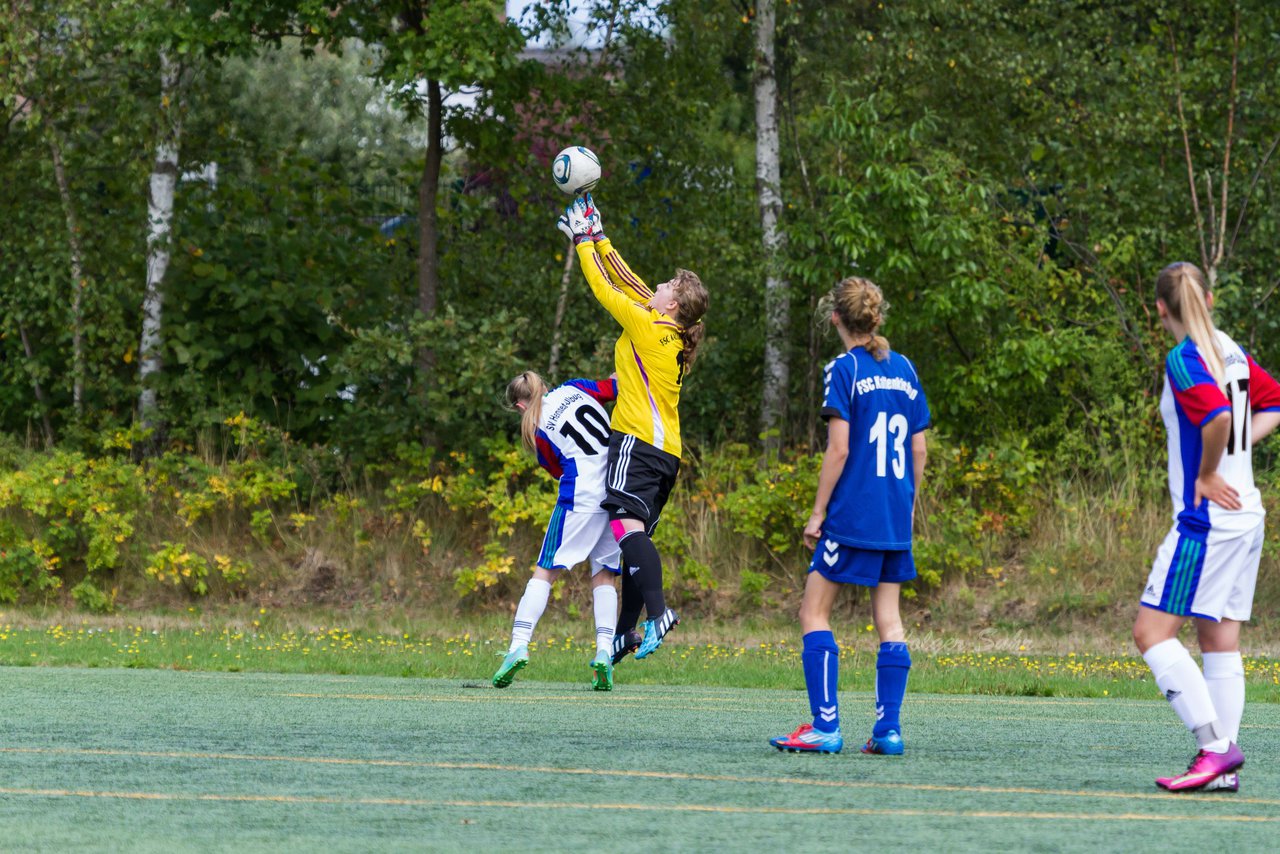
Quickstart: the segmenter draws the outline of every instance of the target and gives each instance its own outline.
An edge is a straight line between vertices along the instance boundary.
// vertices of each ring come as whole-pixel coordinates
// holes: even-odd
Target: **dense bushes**
[[[328,451],[297,446],[289,437],[239,414],[208,435],[203,454],[179,447],[140,463],[129,454],[140,435],[110,434],[90,453],[69,450],[35,451],[8,449],[8,469],[0,474],[0,600],[13,602],[67,597],[91,610],[109,610],[116,601],[178,602],[190,597],[288,597],[305,602],[312,592],[351,600],[404,599],[439,602],[450,597],[479,608],[505,599],[530,566],[555,499],[555,485],[509,437],[490,438],[476,453],[456,450],[441,457],[410,445],[399,448],[395,462],[354,471],[326,471]],[[798,535],[812,501],[821,456],[799,451],[762,464],[750,447],[732,443],[687,458],[679,488],[657,532],[676,600],[713,610],[739,603],[778,604],[801,577],[807,558]],[[1026,448],[973,449],[935,437],[920,514],[921,590],[986,567],[1017,548],[1036,508],[1041,460]],[[329,573],[317,592],[315,573]]]
[[[397,604],[430,610],[505,611],[516,600],[534,562],[556,495],[555,484],[511,436],[490,437],[473,451],[434,452],[418,446],[400,445],[390,462],[353,469],[336,463],[332,449],[298,446],[290,437],[239,414],[203,436],[198,450],[181,446],[141,463],[130,456],[140,434],[111,433],[96,442],[92,453],[62,449],[35,452],[0,442],[0,602],[57,603],[98,612],[133,606],[188,607],[196,602],[339,606]],[[1167,494],[1156,449],[1092,458],[1086,474],[1025,444],[970,446],[931,430],[929,461],[916,519],[915,553],[920,578],[906,589],[919,611],[950,620],[1017,627],[1070,626],[1105,612],[1127,617],[1155,547],[1169,524]],[[791,451],[765,462],[747,445],[728,443],[714,449],[692,449],[655,538],[665,561],[670,600],[689,613],[727,618],[790,613],[797,603],[809,556],[799,538],[812,501],[821,455]],[[1278,546],[1270,540],[1259,585],[1257,614],[1265,620],[1280,593],[1271,568]],[[555,589],[573,615],[587,599],[584,572]],[[1261,459],[1258,474],[1267,502],[1275,503],[1277,471]]]

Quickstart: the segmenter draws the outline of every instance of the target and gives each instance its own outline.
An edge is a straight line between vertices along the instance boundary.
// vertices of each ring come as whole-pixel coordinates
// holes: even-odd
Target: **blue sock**
[[[906,642],[887,642],[880,645],[877,659],[876,700],[876,722],[873,729],[873,737],[882,737],[892,730],[901,731],[900,712],[906,688],[911,661]]]
[[[836,732],[839,728],[838,701],[838,669],[839,649],[831,631],[816,631],[803,635],[803,650],[801,656],[810,705],[814,728],[824,732]]]

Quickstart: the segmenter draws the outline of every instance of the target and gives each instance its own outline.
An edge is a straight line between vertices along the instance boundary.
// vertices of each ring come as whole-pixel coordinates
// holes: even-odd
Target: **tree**
[[[756,180],[762,235],[762,252],[765,269],[764,300],[764,332],[765,346],[761,408],[761,426],[766,448],[778,449],[781,440],[776,431],[784,422],[789,391],[790,359],[790,296],[788,282],[782,274],[782,254],[785,250],[785,234],[779,221],[782,210],[777,86],[775,72],[775,0],[758,0],[755,18],[755,62]]]
[[[169,263],[175,191],[179,172],[179,148],[181,136],[180,98],[179,87],[181,69],[166,48],[159,50],[160,112],[148,192],[148,220],[146,276],[141,335],[138,351],[140,392],[138,403],[139,420],[146,427],[157,427],[156,394],[153,377],[162,367],[164,282]]]
[[[9,282],[18,286],[5,295],[28,366],[41,365],[31,381],[46,442],[53,441],[52,411],[64,392],[60,380],[45,386],[38,377],[44,372],[67,381],[73,423],[81,428],[100,415],[93,408],[111,395],[114,368],[100,360],[91,365],[89,356],[117,331],[120,270],[116,263],[133,250],[127,239],[119,240],[114,221],[93,198],[108,183],[101,170],[109,170],[114,178],[128,176],[132,162],[129,137],[112,131],[115,109],[127,110],[133,104],[130,73],[124,63],[135,10],[134,3],[111,4],[106,10],[91,2],[69,2],[50,8],[42,4],[27,4],[3,31],[5,127],[0,141],[8,150],[3,158],[13,175],[4,183],[22,191],[19,202],[9,205],[12,224],[22,223],[1,253],[11,265]],[[61,240],[45,228],[58,220]]]
[[[395,93],[394,97],[410,115],[423,117],[427,124],[424,160],[418,187],[418,312],[428,321],[436,315],[440,296],[438,199],[447,121],[444,94],[446,88],[475,87],[492,90],[519,62],[517,54],[524,42],[519,30],[490,4],[465,0],[406,0],[377,9],[362,17],[359,28],[364,38],[382,46],[381,61],[374,75]],[[432,346],[424,343],[417,356],[420,384],[430,384],[435,362]]]

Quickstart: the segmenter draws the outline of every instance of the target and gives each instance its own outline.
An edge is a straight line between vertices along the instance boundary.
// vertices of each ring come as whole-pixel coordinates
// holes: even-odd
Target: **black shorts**
[[[647,532],[652,532],[675,484],[680,462],[680,458],[660,450],[630,435],[614,431],[610,436],[607,471],[606,496],[601,505],[609,514],[611,520],[631,518],[644,522]]]

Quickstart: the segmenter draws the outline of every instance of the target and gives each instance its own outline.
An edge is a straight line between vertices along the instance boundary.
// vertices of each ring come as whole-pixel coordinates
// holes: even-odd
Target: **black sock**
[[[623,573],[628,576],[635,567],[634,580],[638,585],[648,619],[656,619],[662,615],[666,608],[662,587],[662,568],[661,559],[649,535],[641,530],[626,534],[620,542],[623,558]]]
[[[621,605],[615,635],[619,636],[628,631],[635,630],[644,602],[640,587],[636,576],[630,572],[624,560],[621,577]]]

